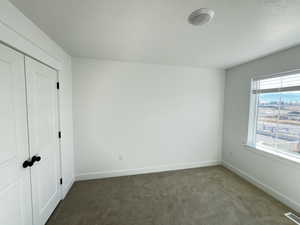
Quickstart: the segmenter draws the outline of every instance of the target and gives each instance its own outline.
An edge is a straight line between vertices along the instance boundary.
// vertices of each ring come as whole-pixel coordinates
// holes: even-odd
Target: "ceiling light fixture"
[[[200,8],[200,9],[193,11],[188,18],[189,23],[196,26],[203,25],[209,23],[213,18],[215,13],[213,12],[215,11],[205,8]]]

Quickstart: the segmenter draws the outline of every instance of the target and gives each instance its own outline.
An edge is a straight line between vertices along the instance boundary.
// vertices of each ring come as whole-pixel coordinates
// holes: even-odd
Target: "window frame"
[[[258,94],[254,93],[253,93],[255,82],[259,80],[272,78],[286,76],[291,75],[300,74],[300,69],[296,69],[296,70],[287,71],[283,72],[266,75],[257,76],[252,78],[251,77],[250,84],[250,94],[249,109],[248,130],[247,137],[247,141],[246,145],[252,149],[265,153],[277,156],[277,157],[282,158],[299,163],[300,163],[300,157],[295,154],[284,151],[277,148],[258,146],[256,144],[256,134],[258,110],[258,104],[257,106],[258,98]]]

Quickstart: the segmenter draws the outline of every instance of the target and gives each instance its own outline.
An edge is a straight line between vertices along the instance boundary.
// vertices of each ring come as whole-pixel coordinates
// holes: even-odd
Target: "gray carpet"
[[[123,177],[77,182],[74,185],[64,201],[58,206],[46,225],[289,225],[294,224],[282,215],[291,210],[270,196],[221,166],[203,168]]]

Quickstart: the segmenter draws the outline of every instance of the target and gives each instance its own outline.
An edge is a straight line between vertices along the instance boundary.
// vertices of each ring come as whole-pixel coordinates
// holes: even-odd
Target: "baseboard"
[[[69,183],[70,184],[65,185],[63,189],[63,194],[62,199],[64,199],[72,187],[75,181],[75,179],[73,176],[71,180]]]
[[[222,161],[222,165],[225,167],[238,175],[251,183],[261,189],[281,202],[297,212],[300,212],[300,204],[294,201],[278,191],[273,188],[272,187],[265,184],[247,173],[235,167],[229,163]]]
[[[199,162],[183,164],[166,165],[153,167],[141,168],[133,169],[121,170],[109,171],[101,172],[83,173],[76,175],[76,181],[82,180],[99,179],[104,178],[115,177],[133,175],[152,173],[159,172],[178,170],[194,168],[203,167],[214,166],[219,165],[222,163],[219,161],[206,161],[204,162]]]

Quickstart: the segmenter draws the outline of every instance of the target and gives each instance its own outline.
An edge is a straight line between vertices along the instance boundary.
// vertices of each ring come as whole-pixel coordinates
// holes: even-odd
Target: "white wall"
[[[72,108],[72,84],[71,61],[70,56],[66,53],[44,33],[28,19],[16,8],[7,0],[0,0],[0,41],[17,49],[59,70],[60,82],[61,82],[60,101],[60,113],[62,133],[63,137],[61,141],[62,157],[63,167],[62,165],[63,189],[65,195],[74,181],[74,167],[73,144],[73,131]]]
[[[219,164],[221,157],[222,121],[223,107],[224,81],[225,77],[224,71],[218,70],[131,63],[112,61],[101,61],[82,59],[73,59],[74,126],[76,175],[78,179],[85,179],[132,174]]]
[[[274,196],[296,210],[300,212],[300,165],[271,156],[242,145],[246,142],[247,136],[250,93],[250,80],[253,76],[266,75],[274,73],[296,69],[300,68],[300,47],[297,47],[254,61],[228,70],[226,77],[225,103],[224,120],[224,127],[223,158],[224,164]]]

